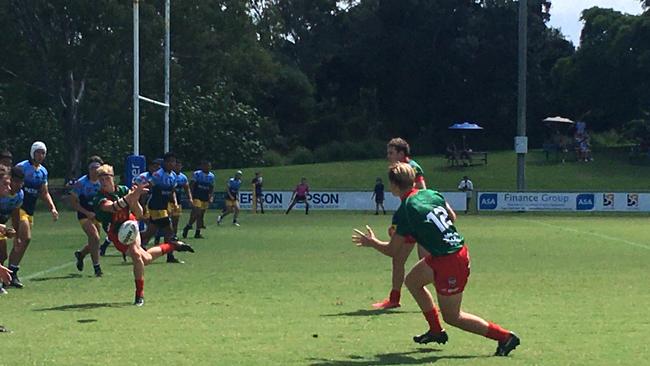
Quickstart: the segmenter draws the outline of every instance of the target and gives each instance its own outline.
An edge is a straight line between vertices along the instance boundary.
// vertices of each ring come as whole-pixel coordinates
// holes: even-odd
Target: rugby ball
[[[137,235],[139,235],[139,228],[138,221],[130,220],[123,223],[120,227],[118,233],[118,238],[121,243],[125,245],[130,245],[134,243],[136,239]]]

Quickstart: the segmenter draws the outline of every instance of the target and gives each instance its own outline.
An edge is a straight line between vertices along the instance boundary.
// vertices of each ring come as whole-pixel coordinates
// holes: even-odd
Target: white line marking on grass
[[[650,250],[650,246],[628,240],[599,233],[584,231],[566,227],[557,225],[550,224],[545,222],[527,219],[520,219],[520,220],[537,224],[561,230],[575,233],[584,234],[595,236],[600,238],[623,243],[633,246],[641,248]]]
[[[30,279],[36,278],[45,274],[56,271],[75,264],[76,262],[72,261],[74,262],[71,262],[54,267],[35,273],[29,275],[23,278],[23,279],[28,280],[32,280]]]

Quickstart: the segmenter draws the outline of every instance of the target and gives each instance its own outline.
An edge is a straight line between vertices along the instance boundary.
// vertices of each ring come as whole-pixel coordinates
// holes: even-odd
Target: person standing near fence
[[[373,193],[371,199],[374,199],[376,206],[376,210],[375,215],[379,215],[379,208],[381,207],[382,210],[384,215],[386,214],[386,211],[384,207],[384,198],[385,200],[384,191],[384,186],[382,182],[382,179],[378,177],[376,180],[376,182]]]
[[[458,186],[458,190],[459,190],[466,193],[466,206],[465,213],[467,214],[469,210],[474,188],[472,181],[470,180],[468,176],[464,176],[462,180],[460,182]]]
[[[263,206],[264,202],[264,198],[262,189],[263,187],[263,178],[260,172],[255,172],[255,176],[252,180],[253,189],[252,212],[257,214],[257,207],[259,203],[260,212],[264,215],[264,210]]]

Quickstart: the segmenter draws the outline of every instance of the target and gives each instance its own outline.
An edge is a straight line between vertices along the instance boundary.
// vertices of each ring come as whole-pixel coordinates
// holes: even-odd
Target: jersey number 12
[[[427,222],[435,224],[439,229],[442,232],[446,231],[453,223],[449,220],[447,211],[442,207],[435,207],[433,211],[428,213],[426,217]]]

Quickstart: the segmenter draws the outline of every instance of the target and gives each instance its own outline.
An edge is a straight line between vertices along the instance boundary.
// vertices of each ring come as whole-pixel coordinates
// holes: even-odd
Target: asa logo
[[[580,211],[583,210],[593,210],[594,208],[594,194],[578,194],[576,200],[576,209]]]
[[[480,196],[479,209],[484,210],[493,210],[497,208],[497,194],[492,193],[490,194],[483,194]]]

